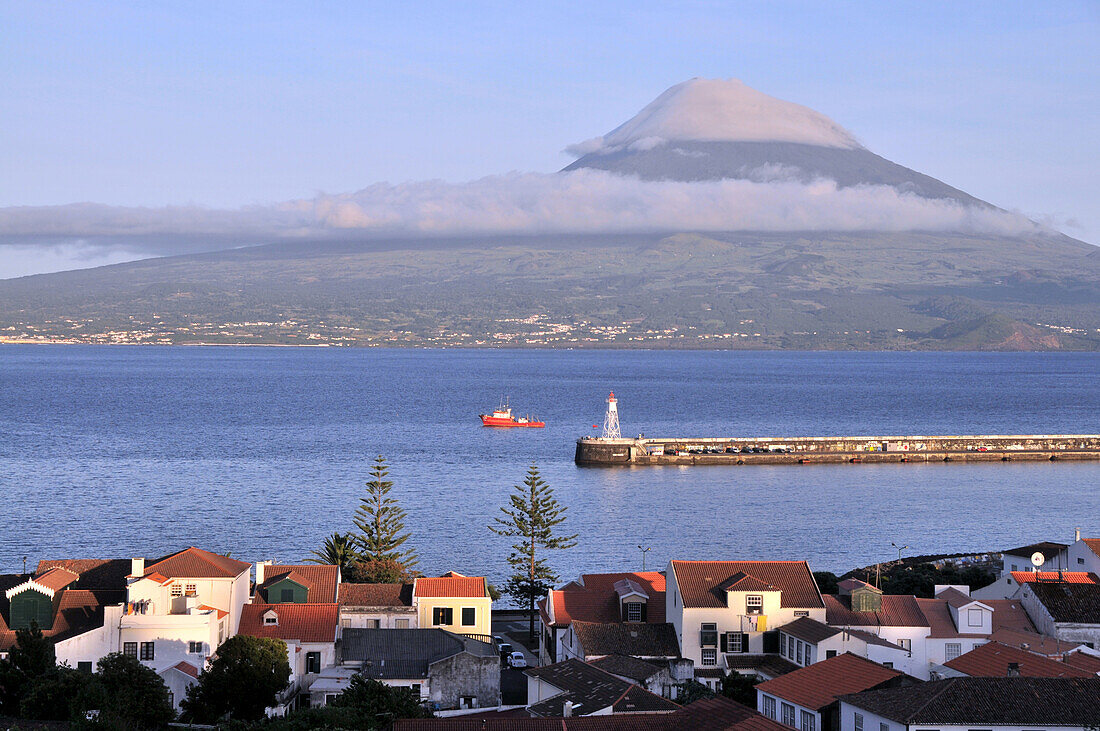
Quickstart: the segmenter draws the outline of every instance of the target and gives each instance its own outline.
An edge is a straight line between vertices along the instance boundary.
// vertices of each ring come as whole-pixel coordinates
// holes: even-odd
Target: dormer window
[[[746,595],[746,614],[761,614],[763,610],[763,595],[750,595]]]
[[[278,625],[278,619],[277,614],[273,611],[269,611],[263,615],[263,622],[264,626],[274,626]]]
[[[644,606],[639,602],[628,602],[624,604],[626,611],[626,622],[643,622],[642,606]]]

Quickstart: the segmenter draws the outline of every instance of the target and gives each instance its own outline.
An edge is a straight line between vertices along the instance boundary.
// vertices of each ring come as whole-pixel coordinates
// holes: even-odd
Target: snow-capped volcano
[[[570,147],[568,151],[581,156],[564,170],[595,168],[648,180],[698,181],[702,180],[743,179],[764,182],[791,180],[808,183],[816,179],[832,179],[841,187],[883,184],[920,197],[951,200],[986,208],[990,205],[938,180],[882,158],[860,145],[853,135],[827,116],[801,105],[771,97],[736,80],[711,80],[695,78],[670,87],[631,119],[605,135]]]

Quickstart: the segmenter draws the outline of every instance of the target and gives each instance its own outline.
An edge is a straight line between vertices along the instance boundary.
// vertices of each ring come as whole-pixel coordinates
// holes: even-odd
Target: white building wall
[[[411,608],[403,610],[383,608],[352,608],[340,607],[340,627],[345,628],[370,628],[375,627],[374,622],[377,622],[377,629],[397,629],[397,620],[405,620],[409,629],[418,628],[418,620],[416,610]]]
[[[756,709],[760,714],[765,714],[765,697],[775,698],[776,703],[775,714],[772,719],[783,724],[783,705],[794,707],[794,727],[799,729],[803,728],[803,714],[810,714],[814,720],[813,728],[817,731],[827,731],[822,728],[822,722],[820,714],[814,710],[803,707],[772,694],[766,694],[757,689],[757,702]],[[872,731],[878,731],[877,727]]]
[[[158,673],[181,661],[186,661],[198,667],[203,667],[206,657],[217,649],[219,634],[228,634],[220,631],[226,620],[219,618],[215,611],[201,614],[157,615],[131,615],[122,617],[118,637],[117,651],[123,651],[127,642],[137,643],[140,660],[141,643],[154,642],[154,660],[141,662]],[[189,642],[202,642],[203,653],[189,653]]]
[[[1100,557],[1081,540],[1078,540],[1069,547],[1067,551],[1067,570],[1072,571],[1087,571],[1096,573],[1100,576]]]
[[[885,731],[905,731],[930,728],[928,724],[915,724],[910,726],[873,714],[841,701],[840,706],[840,731],[856,731],[855,714],[861,714],[863,718],[862,727],[863,731],[879,731],[881,724],[886,724]],[[961,725],[948,725],[938,724],[934,726],[937,731],[970,731],[975,728],[989,729],[999,731],[1035,731],[1036,726],[1001,725],[975,722],[971,724]],[[1084,726],[1058,726],[1059,731],[1086,731]],[[1042,727],[1041,723],[1038,728]]]
[[[118,640],[119,634],[119,624],[123,609],[122,605],[104,607],[104,626],[55,643],[55,655],[57,664],[66,664],[73,668],[77,668],[80,662],[91,662],[94,670],[96,663],[107,654],[118,651],[121,647]]]

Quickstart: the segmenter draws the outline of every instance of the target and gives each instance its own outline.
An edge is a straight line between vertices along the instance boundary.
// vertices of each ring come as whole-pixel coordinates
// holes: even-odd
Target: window
[[[340,617],[340,628],[349,628],[353,625],[351,623],[352,621],[350,617]]]
[[[1086,562],[1085,561],[1083,557],[1078,557],[1077,559],[1077,563],[1081,565],[1082,565]]]
[[[703,648],[701,651],[701,664],[704,666],[715,666],[717,663],[717,650],[714,648]]]
[[[968,612],[968,627],[981,627],[983,624],[983,613],[981,609],[970,609]]]
[[[808,617],[809,615],[808,610],[797,610],[793,612],[793,616],[797,618],[800,617]]]
[[[433,625],[453,625],[453,608],[447,607],[435,607],[433,610]]]
[[[306,673],[319,673],[321,670],[321,653],[318,651],[306,652]]]
[[[854,713],[854,731],[864,731],[864,719],[863,715],[859,713]]]
[[[837,651],[835,650],[826,650],[826,659],[829,659],[837,656]]]
[[[376,618],[365,620],[365,628],[372,629],[380,629],[380,619]]]
[[[727,632],[727,652],[736,652],[738,653],[747,651],[742,644],[742,634],[737,632]]]
[[[134,642],[123,642],[123,654],[130,657],[137,659],[138,655],[138,643]]]
[[[1016,564],[1012,564],[1011,567],[1011,571],[1018,571],[1018,565]]]
[[[793,660],[795,653],[795,642],[794,637],[788,636],[788,649],[787,654],[788,658]]]
[[[203,642],[189,641],[189,647],[188,652],[194,654],[203,654]]]
[[[419,699],[421,694],[421,684],[412,684],[410,687],[413,693],[415,698]]]
[[[626,610],[626,621],[631,622],[642,622],[642,604],[639,602],[630,602],[625,604]]]
[[[89,661],[81,661],[77,663],[77,670],[82,672],[91,673],[92,671],[92,663]]]
[[[885,668],[889,669],[893,669],[893,663],[891,662],[883,662],[882,664]]]
[[[142,642],[140,645],[140,659],[143,661],[151,661],[155,659],[154,642]]]
[[[800,665],[802,664],[803,660],[803,644],[800,640],[796,644],[796,658],[795,662]]]
[[[902,638],[895,641],[895,643],[906,651],[911,652],[912,640],[909,638]]]
[[[409,629],[409,619],[395,619],[394,625],[396,629]]]
[[[278,617],[273,611],[264,615],[264,626],[274,625],[278,625]]]
[[[763,595],[746,595],[746,612],[749,614],[759,614],[762,612],[763,602]]]
[[[1013,578],[1009,577],[1007,578],[1006,579],[1006,584],[1010,584],[1012,583],[1012,579]]]
[[[776,700],[774,697],[763,695],[763,712],[765,716],[771,719],[775,719],[776,715]]]
[[[804,710],[801,713],[801,726],[800,724],[801,731],[815,731],[816,719],[814,714],[808,711]]]
[[[182,585],[178,584],[172,584],[170,592],[172,597],[181,597],[183,594],[183,589]]]
[[[197,588],[195,584],[187,584],[185,592],[187,596],[197,596]]]
[[[786,703],[781,703],[781,722],[792,727],[795,725],[795,707]]]
[[[946,643],[945,648],[945,660],[948,661],[955,659],[961,655],[961,643]]]
[[[701,623],[700,628],[700,646],[717,646],[718,642],[718,636],[716,623]]]
[[[890,727],[888,723],[882,722],[880,722],[880,731],[890,731]]]
[[[174,699],[174,694],[172,691],[168,691],[168,696],[169,704],[173,707],[175,706]]]
[[[280,602],[285,603],[294,603],[294,592],[293,588],[282,588],[280,591]]]
[[[463,607],[461,611],[461,622],[462,626],[470,627],[476,625],[476,608],[472,607]]]

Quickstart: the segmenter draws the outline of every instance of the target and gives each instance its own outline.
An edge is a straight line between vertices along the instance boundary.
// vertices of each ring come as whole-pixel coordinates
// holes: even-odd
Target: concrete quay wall
[[[951,462],[1100,460],[1100,435],[953,435],[949,436],[906,436],[715,438],[645,438],[610,440],[588,437],[577,440],[575,460],[578,465],[726,465],[771,464]],[[688,453],[709,447],[723,450],[717,453]],[[739,452],[727,452],[726,448],[736,448]]]

